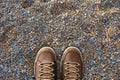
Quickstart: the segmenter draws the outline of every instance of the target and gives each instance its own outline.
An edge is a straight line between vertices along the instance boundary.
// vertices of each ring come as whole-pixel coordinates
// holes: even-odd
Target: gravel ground
[[[34,62],[37,51],[41,48],[45,46],[49,46],[53,48],[56,52],[58,55],[58,67],[63,52],[67,47],[72,46],[78,47],[81,50],[84,61],[84,75],[83,80],[120,80],[120,0],[25,0],[0,0],[0,80],[35,80],[34,76],[33,67]],[[59,71],[58,69],[58,74],[60,74]],[[60,78],[58,75],[58,79]]]

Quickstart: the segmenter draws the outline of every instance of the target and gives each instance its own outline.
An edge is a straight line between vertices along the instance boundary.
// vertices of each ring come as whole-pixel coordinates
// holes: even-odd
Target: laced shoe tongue
[[[76,72],[77,74],[77,69],[76,69],[72,67],[70,67],[69,70],[71,72]]]
[[[79,77],[78,72],[77,68],[78,69],[77,67],[69,67],[68,70],[68,74],[70,79],[67,80],[75,80]]]
[[[49,73],[43,73],[45,74],[41,75],[43,79],[41,80],[51,80],[51,74]]]
[[[49,70],[49,68],[45,68],[42,70],[48,72]]]
[[[46,73],[44,74],[45,78],[50,78],[51,75],[48,73]]]
[[[45,67],[46,66],[50,66],[50,63],[43,63]]]
[[[70,78],[74,79],[78,77],[78,75],[74,73],[69,73]]]
[[[42,79],[40,80],[47,80],[51,80],[51,79],[53,75],[50,73],[52,73],[50,65],[51,67],[51,64],[47,63],[49,64],[44,63],[46,64],[43,64],[41,68],[43,68],[40,70],[44,73],[42,75],[41,73],[41,77]]]

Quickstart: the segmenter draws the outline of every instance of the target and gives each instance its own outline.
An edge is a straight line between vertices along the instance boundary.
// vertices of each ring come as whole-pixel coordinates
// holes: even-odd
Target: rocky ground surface
[[[35,80],[34,76],[33,67],[34,62],[37,51],[41,48],[45,46],[49,46],[53,48],[59,56],[58,61],[58,66],[63,52],[68,46],[74,46],[79,48],[82,53],[83,58],[84,62],[84,75],[83,80],[120,80],[120,0],[64,0],[0,0],[0,80]],[[58,74],[60,74],[59,71],[58,69]],[[58,75],[58,79],[60,78]]]

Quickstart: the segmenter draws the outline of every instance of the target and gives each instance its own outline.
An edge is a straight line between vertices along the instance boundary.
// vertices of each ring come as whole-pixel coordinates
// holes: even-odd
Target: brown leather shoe
[[[81,53],[78,48],[74,47],[70,47],[66,49],[63,54],[61,62],[61,72],[62,80],[81,80],[83,75],[83,62],[82,58]]]
[[[57,62],[56,55],[53,49],[49,47],[45,47],[41,49],[40,49],[37,54],[34,64],[34,72],[36,80],[57,80],[57,74],[56,76],[57,72]]]

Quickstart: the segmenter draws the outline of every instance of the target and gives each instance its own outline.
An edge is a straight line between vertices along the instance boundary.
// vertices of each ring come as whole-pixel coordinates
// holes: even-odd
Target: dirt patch
[[[69,10],[73,10],[77,9],[77,7],[72,5],[69,3],[60,3],[56,2],[53,7],[50,11],[52,15],[58,15],[64,11]],[[62,12],[62,10],[63,10],[63,11]]]
[[[13,26],[8,26],[0,36],[0,42],[2,43],[6,43],[6,41],[7,41],[9,37],[8,36],[9,32],[15,27]]]

